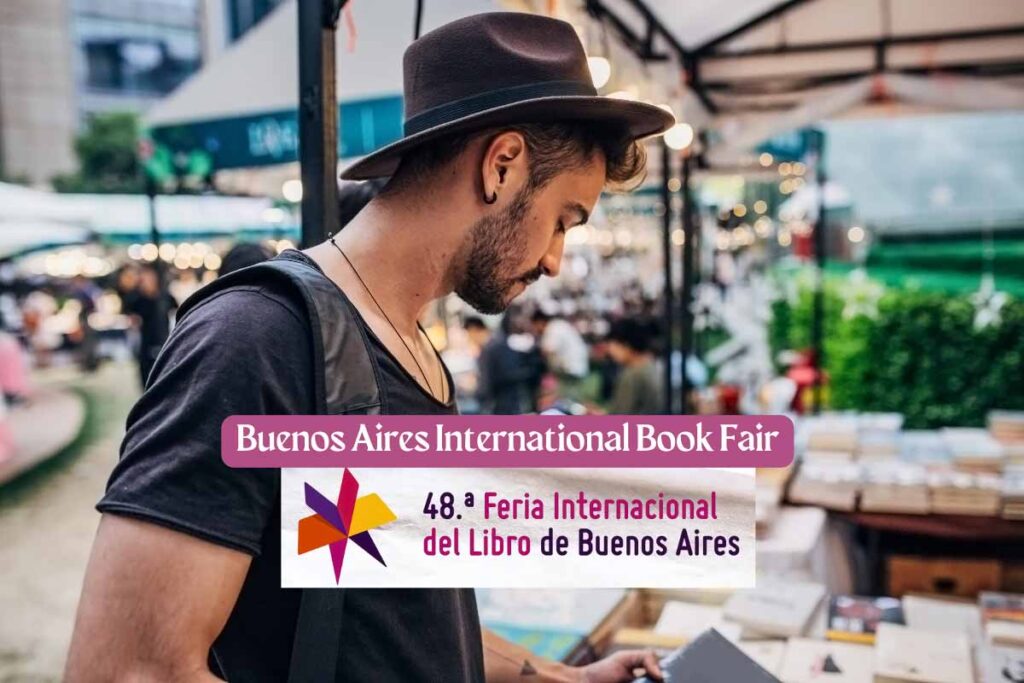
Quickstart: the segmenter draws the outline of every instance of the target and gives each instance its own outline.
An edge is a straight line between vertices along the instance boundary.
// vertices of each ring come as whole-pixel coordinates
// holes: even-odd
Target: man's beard
[[[534,188],[528,184],[513,199],[508,208],[499,214],[482,218],[475,223],[468,233],[466,246],[461,250],[465,257],[459,261],[464,265],[456,280],[455,292],[465,301],[478,311],[485,314],[495,314],[503,312],[511,302],[508,293],[519,283],[528,285],[540,278],[544,271],[539,265],[527,272],[515,274],[508,273],[509,265],[519,261],[526,248],[526,239],[523,222],[530,208]]]

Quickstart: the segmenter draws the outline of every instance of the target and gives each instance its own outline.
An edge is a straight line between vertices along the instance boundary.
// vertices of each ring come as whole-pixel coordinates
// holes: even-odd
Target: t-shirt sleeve
[[[133,516],[252,554],[260,553],[262,536],[275,509],[279,486],[278,469],[234,469],[223,463],[220,452],[221,421],[234,414],[306,414],[314,412],[312,339],[302,308],[281,295],[259,287],[227,289],[198,305],[174,330],[156,361],[146,390],[130,412],[119,459],[97,508],[102,512]]]

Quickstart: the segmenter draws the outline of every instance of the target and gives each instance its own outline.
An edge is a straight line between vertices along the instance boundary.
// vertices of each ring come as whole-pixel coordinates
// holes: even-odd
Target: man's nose
[[[540,262],[540,265],[545,275],[549,277],[555,277],[559,274],[563,254],[564,242],[564,238],[560,237],[553,240],[549,250],[545,253]]]

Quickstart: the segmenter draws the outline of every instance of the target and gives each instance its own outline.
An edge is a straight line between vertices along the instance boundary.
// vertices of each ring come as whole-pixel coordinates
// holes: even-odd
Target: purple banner
[[[787,417],[775,415],[751,416],[267,416],[230,416],[221,424],[222,458],[228,466],[242,468],[351,467],[404,468],[564,468],[781,467],[791,464],[794,454],[794,427]]]

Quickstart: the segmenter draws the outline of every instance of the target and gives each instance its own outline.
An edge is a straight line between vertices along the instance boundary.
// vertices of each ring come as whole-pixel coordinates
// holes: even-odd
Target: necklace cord
[[[414,353],[363,279],[348,256],[335,241],[335,237],[331,233],[328,240],[342,256],[363,288],[381,313],[402,344],[413,361],[424,381],[431,396],[437,397],[429,378]],[[440,366],[440,357],[437,351],[422,325],[417,320],[417,327],[423,335],[437,358]],[[445,403],[446,395],[443,368],[439,370],[442,391],[441,402]]]

